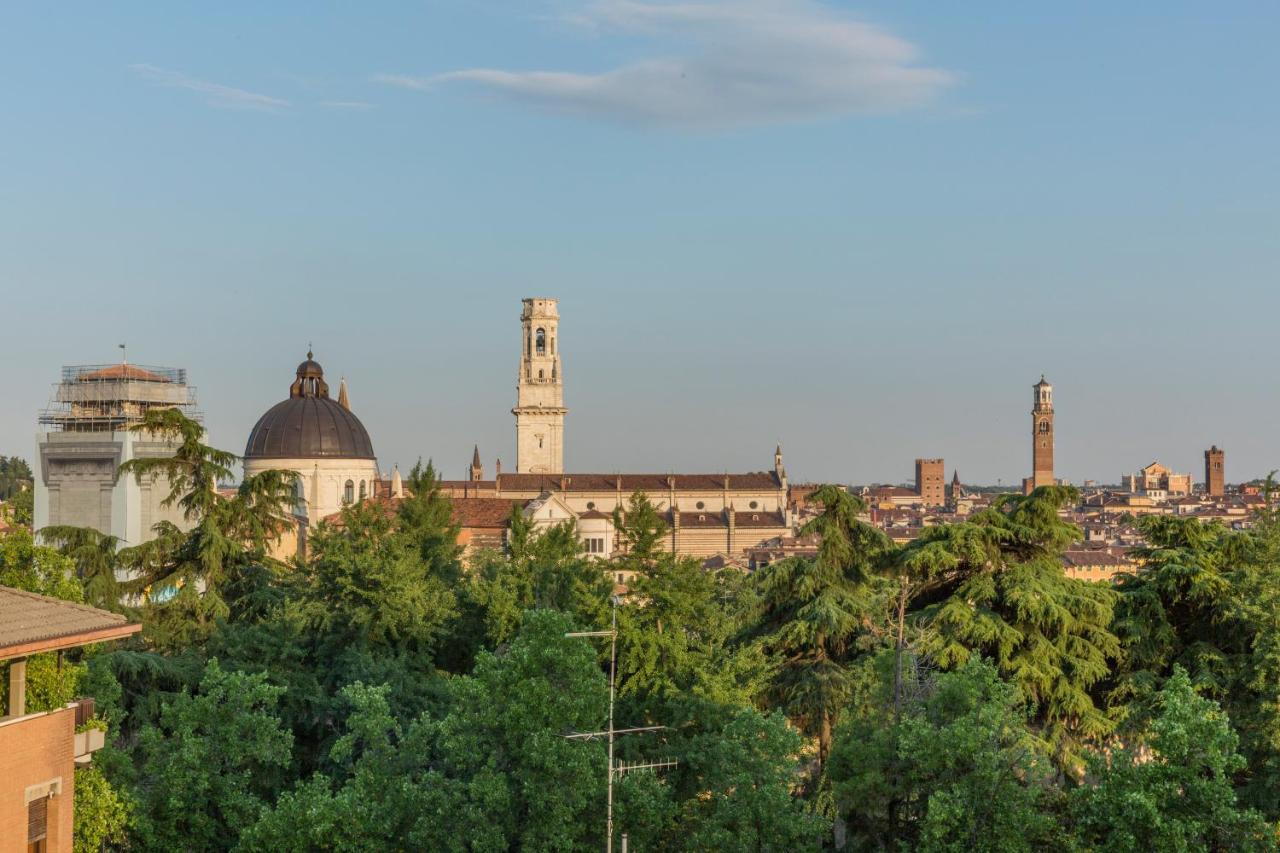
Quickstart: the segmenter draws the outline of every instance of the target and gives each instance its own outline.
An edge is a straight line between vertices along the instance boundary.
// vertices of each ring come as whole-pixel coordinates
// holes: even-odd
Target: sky
[[[36,419],[63,364],[113,362],[126,341],[130,362],[187,367],[214,444],[239,452],[257,416],[283,397],[310,342],[334,387],[343,375],[384,470],[429,456],[448,477],[463,477],[473,445],[512,471],[520,298],[558,297],[567,407],[566,468],[586,472],[718,472],[768,469],[780,440],[792,480],[905,482],[917,456],[942,456],[966,483],[1015,483],[1029,473],[1031,387],[1043,372],[1056,387],[1058,476],[1112,482],[1154,459],[1201,477],[1203,448],[1225,446],[1231,482],[1280,468],[1280,388],[1274,367],[1280,251],[1280,4],[819,2],[815,0],[441,0],[413,3],[127,3],[5,4],[0,16],[0,454],[34,456]]]

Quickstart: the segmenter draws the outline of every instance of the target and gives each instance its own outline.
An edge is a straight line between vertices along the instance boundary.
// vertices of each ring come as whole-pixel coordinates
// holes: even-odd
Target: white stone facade
[[[557,300],[549,298],[524,299],[521,318],[522,330],[522,347],[517,389],[517,405],[512,411],[516,418],[516,473],[558,474],[564,470],[564,420],[567,410],[564,406],[563,389],[563,371],[559,348]]]

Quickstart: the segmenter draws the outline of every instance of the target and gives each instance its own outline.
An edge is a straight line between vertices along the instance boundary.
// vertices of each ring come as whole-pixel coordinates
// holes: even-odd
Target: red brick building
[[[86,698],[52,710],[26,713],[26,661],[32,655],[54,652],[125,637],[141,630],[141,625],[130,624],[121,616],[87,606],[0,586],[0,662],[7,663],[8,695],[7,715],[0,717],[0,852],[57,853],[73,849],[73,798],[75,766],[89,763],[92,753],[103,745],[104,733],[94,730],[76,733],[77,726],[93,715],[93,701]]]

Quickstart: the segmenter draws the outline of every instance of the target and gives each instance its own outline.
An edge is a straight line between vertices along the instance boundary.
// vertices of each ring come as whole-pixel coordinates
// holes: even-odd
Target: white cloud
[[[129,67],[144,78],[160,85],[190,90],[207,96],[207,104],[216,107],[230,109],[243,109],[265,111],[273,111],[289,106],[288,101],[261,94],[195,78],[180,72],[163,69],[147,64],[134,64]]]
[[[357,111],[366,111],[374,108],[374,104],[368,102],[362,101],[326,100],[320,102],[320,106],[331,109]]]
[[[376,81],[421,91],[437,83],[464,82],[549,110],[648,125],[714,127],[772,123],[842,115],[898,111],[927,102],[956,80],[952,72],[916,65],[918,50],[911,44],[872,25],[835,12],[810,0],[705,0],[701,2],[655,2],[651,0],[601,0],[565,18],[571,23],[598,31],[649,38],[662,53],[595,74],[558,70],[518,71],[489,68],[463,69],[425,78],[383,74]]]

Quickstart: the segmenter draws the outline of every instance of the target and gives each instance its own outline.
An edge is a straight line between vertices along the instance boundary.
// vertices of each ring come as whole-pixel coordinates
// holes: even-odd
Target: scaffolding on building
[[[187,384],[186,369],[117,363],[118,364],[63,366],[60,382],[54,385],[49,404],[39,415],[39,423],[53,432],[115,432],[142,422],[149,410],[176,408],[194,420],[202,420],[196,408],[196,388]]]

